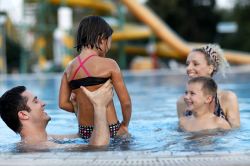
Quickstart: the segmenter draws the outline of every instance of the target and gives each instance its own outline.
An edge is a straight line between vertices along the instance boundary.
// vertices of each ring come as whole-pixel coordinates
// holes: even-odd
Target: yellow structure
[[[134,0],[121,0],[122,2],[129,10],[131,12],[140,20],[150,27],[155,34],[164,42],[166,46],[168,46],[178,53],[175,55],[179,55],[181,59],[185,59],[189,52],[191,51],[192,47],[187,43],[176,35],[167,25],[162,22],[160,18],[153,13],[150,9]],[[250,54],[237,52],[229,51],[225,51],[225,55],[227,59],[230,63],[239,64],[250,64]],[[165,52],[167,49],[163,48],[163,46],[161,46],[161,50]]]
[[[112,36],[112,41],[116,41],[131,40],[135,40],[141,39],[148,38],[153,35],[153,34],[150,28],[147,26],[142,25],[126,24],[123,28],[123,30],[116,30],[114,27],[114,34]]]
[[[35,51],[38,56],[38,60],[39,68],[43,70],[44,69],[45,69],[47,61],[46,57],[45,56],[45,48],[46,42],[45,38],[41,37],[40,37],[36,40],[35,47]]]
[[[79,7],[92,8],[98,10],[104,11],[106,12],[110,12],[114,13],[116,11],[115,6],[111,2],[100,0],[48,0],[50,3],[58,5],[59,4],[64,4],[68,6],[75,7]]]
[[[120,0],[128,9],[131,13],[147,26],[138,26],[126,24],[123,30],[118,30],[114,32],[113,37],[113,41],[130,40],[147,38],[154,34],[163,41],[156,45],[156,51],[157,55],[176,59],[180,60],[184,60],[193,47],[193,45],[188,43],[182,39],[152,11],[144,5],[136,1],[138,0]],[[116,11],[113,3],[107,1],[101,0],[63,0],[63,5],[64,4],[70,6],[78,6],[93,8],[99,10],[108,11],[112,13]],[[225,55],[227,59],[230,63],[237,64],[250,64],[250,54],[246,53],[237,52],[229,51],[225,51]],[[132,53],[146,53],[146,49],[141,47],[127,46],[125,50]],[[61,4],[62,2],[61,0],[50,0],[48,1],[54,4]]]

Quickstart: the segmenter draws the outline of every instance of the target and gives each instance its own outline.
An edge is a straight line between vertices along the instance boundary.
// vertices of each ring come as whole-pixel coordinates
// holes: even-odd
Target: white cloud
[[[0,10],[2,11],[6,11],[14,23],[20,23],[22,21],[23,13],[23,0],[0,0]]]
[[[233,8],[235,3],[235,0],[216,0],[216,1],[218,8],[222,8],[229,9]]]

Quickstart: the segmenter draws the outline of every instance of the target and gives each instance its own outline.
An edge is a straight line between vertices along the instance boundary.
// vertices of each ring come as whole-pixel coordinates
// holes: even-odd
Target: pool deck
[[[176,153],[172,152],[161,152],[139,151],[138,152],[132,151],[114,151],[112,152],[62,152],[26,153],[0,153],[0,166],[41,166],[45,165],[62,166],[76,166],[80,165],[93,166],[111,166],[115,165],[124,166],[143,166],[141,165],[154,166],[152,165],[159,166],[163,165],[170,166],[237,166],[250,166],[250,151],[240,152],[186,152],[180,152]]]

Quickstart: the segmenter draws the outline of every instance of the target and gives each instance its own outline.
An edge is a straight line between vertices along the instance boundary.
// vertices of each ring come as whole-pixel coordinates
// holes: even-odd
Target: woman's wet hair
[[[191,51],[197,51],[203,53],[205,56],[206,62],[207,60],[208,65],[213,65],[214,68],[212,74],[211,74],[212,76],[218,72],[220,72],[224,77],[225,75],[225,71],[229,66],[228,62],[227,61],[224,56],[224,54],[222,50],[219,45],[213,44],[209,44],[199,48],[195,48]]]
[[[217,86],[216,82],[211,78],[209,77],[199,76],[201,77],[197,77],[191,78],[188,82],[188,84],[197,83],[203,84],[202,85],[202,89],[203,93],[210,95],[213,95],[211,96],[215,97],[217,93]]]
[[[102,18],[98,16],[90,16],[83,18],[80,23],[78,28],[76,40],[76,48],[79,53],[81,51],[83,47],[87,47],[100,49],[99,45],[102,39],[107,39],[112,35],[113,31],[109,24]]]

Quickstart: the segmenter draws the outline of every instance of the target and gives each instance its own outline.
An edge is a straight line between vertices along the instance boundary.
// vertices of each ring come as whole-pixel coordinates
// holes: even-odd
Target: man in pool
[[[12,129],[15,133],[20,134],[22,142],[27,145],[40,145],[38,146],[44,145],[46,147],[48,147],[59,145],[49,140],[54,139],[67,138],[78,135],[48,136],[46,131],[46,127],[48,123],[51,119],[49,115],[44,111],[45,107],[45,103],[43,101],[39,100],[37,96],[35,96],[23,86],[17,86],[7,91],[1,96],[0,101],[0,114],[2,119],[10,129]],[[107,81],[104,85],[97,90],[93,92],[91,92],[86,89],[82,87],[83,91],[93,104],[94,108],[94,121],[95,127],[92,135],[89,142],[89,145],[96,146],[104,146],[109,144],[109,140],[110,138],[108,125],[106,117],[106,108],[113,96],[111,81]]]

